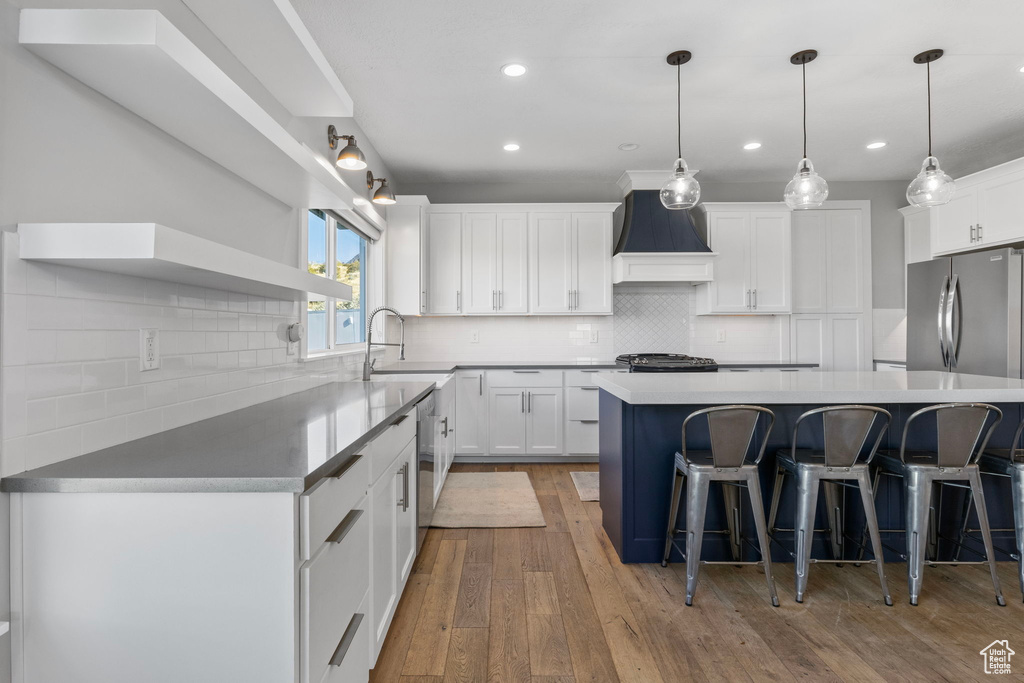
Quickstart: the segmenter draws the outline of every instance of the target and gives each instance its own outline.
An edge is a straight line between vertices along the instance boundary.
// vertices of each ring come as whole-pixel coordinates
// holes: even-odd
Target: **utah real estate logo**
[[[984,658],[984,674],[1007,674],[1011,673],[1011,668],[1010,659],[1015,653],[1009,646],[1007,640],[996,640],[981,650],[980,653]]]

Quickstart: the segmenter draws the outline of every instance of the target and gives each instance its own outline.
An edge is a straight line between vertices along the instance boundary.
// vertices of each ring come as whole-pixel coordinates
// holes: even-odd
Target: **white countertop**
[[[951,401],[999,403],[1004,402],[1024,402],[1024,380],[928,371],[898,372],[827,372],[760,373],[659,373],[599,374],[595,376],[595,384],[625,402],[632,404],[673,404],[714,405],[748,403],[752,404],[933,403]]]

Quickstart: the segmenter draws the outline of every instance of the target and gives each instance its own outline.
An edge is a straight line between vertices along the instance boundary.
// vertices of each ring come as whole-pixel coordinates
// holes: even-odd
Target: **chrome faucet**
[[[365,356],[363,366],[362,381],[369,381],[371,377],[376,359],[370,360],[371,346],[400,346],[400,352],[399,360],[405,360],[404,329],[404,318],[397,310],[384,306],[373,309],[368,318],[366,336]],[[401,324],[400,344],[377,342],[375,345],[372,341],[373,322],[376,315],[382,311],[386,311],[395,315]]]

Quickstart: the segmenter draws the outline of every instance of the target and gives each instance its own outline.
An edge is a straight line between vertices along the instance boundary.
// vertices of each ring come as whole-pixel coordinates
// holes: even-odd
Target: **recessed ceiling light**
[[[879,149],[884,147],[888,144],[883,141],[876,141],[868,144],[866,146],[867,149]]]
[[[519,77],[524,75],[527,70],[525,66],[515,63],[511,63],[503,66],[501,70],[504,75],[511,77]]]
[[[758,149],[763,145],[759,142],[751,142],[744,145],[742,149],[749,150],[754,150]]]
[[[521,146],[515,143],[508,143],[503,146],[503,149],[510,152],[519,150]]]
[[[623,143],[618,146],[618,149],[624,151],[633,151],[638,149],[639,145],[635,143]]]

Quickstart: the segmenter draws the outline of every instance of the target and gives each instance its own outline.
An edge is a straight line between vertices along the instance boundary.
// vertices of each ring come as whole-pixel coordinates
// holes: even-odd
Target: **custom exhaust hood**
[[[708,282],[713,279],[713,262],[716,255],[708,247],[705,238],[704,213],[700,206],[690,210],[671,210],[664,207],[659,198],[659,191],[665,172],[644,172],[626,171],[618,183],[626,195],[622,227],[613,255],[613,283],[672,282],[689,283]]]

